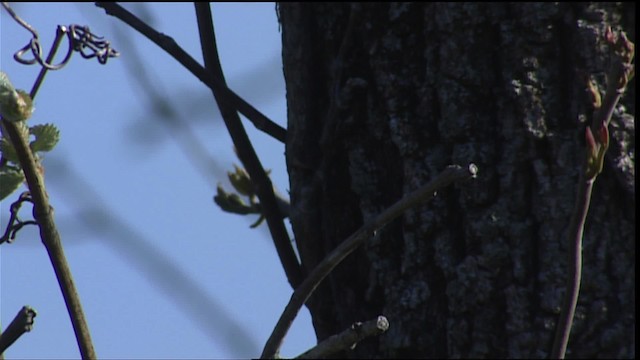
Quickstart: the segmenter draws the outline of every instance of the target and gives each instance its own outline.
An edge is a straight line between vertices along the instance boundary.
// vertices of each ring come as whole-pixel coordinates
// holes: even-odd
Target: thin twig
[[[582,265],[582,245],[583,233],[594,183],[598,174],[602,168],[602,161],[608,145],[608,132],[607,128],[615,108],[633,74],[633,68],[632,63],[634,51],[634,44],[629,41],[622,31],[616,39],[610,29],[606,30],[605,39],[609,44],[614,54],[611,67],[607,77],[607,89],[603,101],[599,104],[599,93],[593,93],[594,97],[598,99],[595,103],[594,119],[590,129],[587,129],[589,134],[597,134],[596,136],[589,135],[590,139],[587,143],[584,158],[594,160],[593,152],[600,148],[602,152],[599,156],[599,170],[593,170],[594,165],[585,160],[581,170],[574,210],[568,231],[569,241],[567,286],[564,300],[558,322],[550,355],[551,359],[564,359],[579,295]],[[591,91],[597,92],[597,88]]]
[[[35,310],[28,306],[23,306],[6,329],[5,331],[0,333],[0,356],[2,356],[3,352],[9,347],[21,336],[26,332],[31,331],[34,323],[34,319],[37,314]]]
[[[246,168],[260,202],[262,213],[265,217],[278,254],[289,282],[294,289],[301,283],[303,278],[302,269],[293,248],[279,209],[270,179],[266,174],[241,122],[235,107],[227,101],[221,94],[220,88],[211,88],[226,126],[232,139],[240,159]],[[209,3],[196,2],[195,7],[204,61],[206,70],[226,88],[225,81],[218,54],[212,17]]]
[[[348,349],[352,349],[363,339],[381,334],[388,330],[389,326],[388,320],[383,316],[379,316],[375,319],[362,323],[356,323],[341,333],[330,337],[326,339],[311,349],[300,355],[295,359],[324,359],[340,351]]]
[[[96,6],[103,8],[107,14],[116,17],[130,26],[155,43],[178,61],[201,81],[210,88],[218,92],[220,97],[226,102],[232,105],[252,122],[255,127],[283,143],[286,141],[286,130],[256,109],[217,79],[179,46],[177,44],[174,39],[155,30],[128,11],[116,3],[102,2],[96,2]]]
[[[53,59],[65,34],[63,27],[58,26],[54,40],[52,45],[51,50],[46,60],[46,63],[50,63]],[[42,66],[30,93],[30,98],[34,99],[50,67]],[[67,54],[67,58],[71,57]]]
[[[477,168],[473,163],[465,169],[458,165],[450,165],[430,182],[419,189],[407,195],[373,219],[366,223],[337,247],[320,262],[298,288],[294,292],[272,333],[267,341],[260,358],[274,358],[280,349],[283,340],[298,312],[319,284],[336,266],[375,232],[399,216],[405,211],[434,196],[437,191],[456,181],[467,179],[476,176]]]
[[[563,305],[559,319],[551,355],[551,359],[563,359],[567,346],[573,318],[577,304],[578,297],[581,279],[582,261],[581,249],[584,226],[590,202],[593,185],[594,181],[585,179],[584,170],[580,177],[577,196],[573,214],[568,232],[570,238],[568,254],[569,259],[567,279],[567,287]]]

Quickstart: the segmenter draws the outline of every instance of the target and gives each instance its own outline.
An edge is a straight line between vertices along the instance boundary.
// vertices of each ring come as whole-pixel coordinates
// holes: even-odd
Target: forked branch
[[[218,64],[212,20],[208,4],[196,4],[197,15],[206,68],[202,66],[179,46],[174,39],[157,31],[128,11],[115,3],[97,2],[97,6],[104,8],[107,13],[118,18],[145,36],[169,54],[212,90],[223,116],[225,123],[240,157],[256,187],[256,192],[263,207],[264,213],[276,247],[290,284],[295,288],[302,280],[302,271],[294,252],[287,232],[280,214],[271,183],[262,166],[249,140],[236,112],[242,113],[259,129],[284,143],[287,131],[269,119],[241,98],[227,87],[224,82]]]

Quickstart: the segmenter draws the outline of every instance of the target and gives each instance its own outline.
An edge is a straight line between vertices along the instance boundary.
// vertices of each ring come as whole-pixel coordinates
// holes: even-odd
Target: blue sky
[[[218,181],[230,189],[225,173],[238,163],[210,91],[157,46],[90,3],[12,3],[13,9],[39,32],[44,49],[48,50],[58,24],[90,25],[91,31],[108,39],[122,55],[102,66],[94,59],[88,61],[75,54],[65,69],[48,73],[35,102],[35,111],[30,124],[54,122],[61,131],[61,142],[44,160],[45,178],[64,246],[86,314],[98,356],[102,358],[236,358],[257,356],[292,293],[280,264],[265,224],[254,230],[248,227],[257,217],[223,213],[212,201]],[[6,327],[23,305],[30,305],[38,311],[33,330],[17,341],[5,354],[5,358],[80,358],[67,312],[51,266],[35,227],[23,229],[14,243],[0,246],[0,306],[2,327]],[[221,60],[229,86],[274,121],[286,127],[285,92],[281,61],[281,43],[274,3],[225,3],[212,5]],[[201,57],[193,3],[157,3],[144,5],[124,3],[124,7],[139,15],[148,14],[155,28],[172,37],[199,62]],[[16,88],[29,90],[40,68],[24,65],[13,62],[13,53],[27,43],[31,36],[11,20],[3,10],[0,19],[0,65]],[[258,131],[247,121],[243,122],[265,167],[272,170],[271,179],[281,193],[286,194],[288,187],[283,144]],[[316,343],[307,309],[303,309],[289,333],[282,350],[283,356],[295,356]],[[137,56],[162,104],[168,104],[175,116],[171,122],[151,106],[150,98],[132,75],[131,62]],[[22,189],[0,203],[0,226],[4,232],[10,204]],[[22,219],[30,217],[30,207],[23,207]]]

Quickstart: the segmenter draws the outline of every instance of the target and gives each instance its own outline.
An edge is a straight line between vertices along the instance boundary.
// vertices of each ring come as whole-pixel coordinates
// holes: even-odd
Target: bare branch
[[[94,359],[97,357],[94,350],[89,330],[77,291],[74,284],[72,274],[67,262],[53,215],[53,209],[50,205],[43,178],[39,170],[34,156],[25,137],[19,128],[21,124],[7,121],[3,119],[2,123],[15,149],[27,182],[28,187],[34,204],[33,215],[39,226],[41,239],[47,251],[64,298],[74,330],[82,358]]]
[[[399,216],[405,211],[434,196],[437,191],[456,181],[468,179],[476,176],[477,168],[473,163],[465,169],[458,165],[450,165],[433,180],[417,190],[407,195],[373,219],[366,223],[323,259],[294,292],[272,333],[267,341],[260,358],[274,358],[282,345],[283,340],[298,312],[322,280],[343,260],[366,240],[370,238],[378,230]]]
[[[272,183],[266,174],[241,122],[235,107],[222,94],[221,87],[211,89],[222,115],[223,119],[235,146],[238,156],[246,168],[257,195],[260,201],[262,213],[265,217],[280,259],[290,284],[295,289],[302,281],[302,269],[294,251],[275,197]],[[202,49],[206,70],[226,88],[224,76],[218,54],[212,17],[209,3],[200,3],[196,2],[195,5]]]
[[[9,347],[21,336],[26,332],[31,331],[34,323],[34,319],[37,314],[35,310],[28,306],[23,306],[9,325],[4,332],[0,333],[0,358],[4,351]]]
[[[362,323],[359,322],[354,324],[348,329],[339,334],[331,336],[316,346],[295,358],[298,359],[320,359],[327,358],[337,352],[348,349],[354,349],[358,342],[368,337],[376,336],[383,333],[388,330],[389,323],[385,316],[379,316],[375,319]]]
[[[210,88],[218,92],[220,97],[227,103],[232,105],[252,122],[256,128],[284,143],[286,140],[286,130],[271,120],[231,90],[222,82],[211,74],[177,44],[174,39],[155,30],[131,13],[116,3],[102,2],[96,2],[96,6],[103,8],[107,14],[118,18],[142,34],[155,43],[178,61],[201,81]]]

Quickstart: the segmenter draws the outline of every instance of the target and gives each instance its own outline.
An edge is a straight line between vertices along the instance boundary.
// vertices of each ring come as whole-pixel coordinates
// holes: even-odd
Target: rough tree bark
[[[325,280],[308,303],[319,340],[354,324],[383,314],[391,321],[388,333],[366,341],[344,355],[354,357],[492,357],[539,358],[548,356],[565,287],[567,241],[566,228],[571,217],[584,144],[584,127],[591,117],[582,74],[595,74],[601,85],[608,57],[599,39],[606,25],[623,28],[635,43],[635,6],[631,4],[477,4],[473,3],[315,4],[279,4],[288,107],[288,135],[286,151],[292,209],[291,222],[304,267],[308,272],[332,249],[364,222],[453,163],[479,165],[478,179],[449,188],[380,231]],[[635,187],[634,81],[611,123],[612,144],[607,155],[606,167],[596,183],[584,239],[584,267],[581,293],[567,357],[635,357]]]

